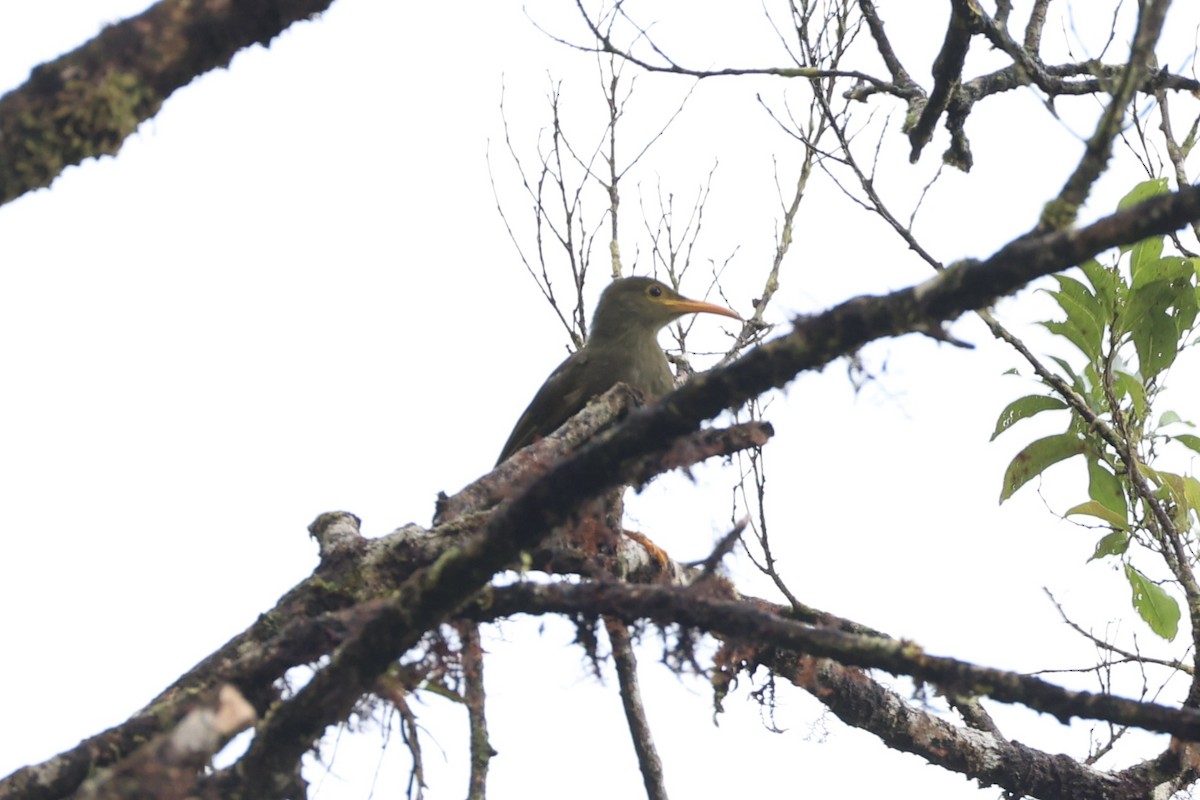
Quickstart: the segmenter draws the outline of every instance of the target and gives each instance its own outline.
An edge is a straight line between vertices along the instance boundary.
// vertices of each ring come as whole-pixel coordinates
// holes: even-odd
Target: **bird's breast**
[[[603,353],[603,359],[606,363],[603,371],[612,379],[607,382],[610,387],[618,383],[624,383],[639,390],[649,400],[662,396],[674,388],[674,379],[665,355],[656,342],[652,342],[650,347],[632,345],[617,352]]]

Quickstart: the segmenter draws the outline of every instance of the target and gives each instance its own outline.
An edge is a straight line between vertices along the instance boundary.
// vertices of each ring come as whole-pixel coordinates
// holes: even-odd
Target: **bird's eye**
[[[661,296],[662,292],[661,287],[657,286],[651,286],[648,291],[648,294],[653,297],[657,297]]]

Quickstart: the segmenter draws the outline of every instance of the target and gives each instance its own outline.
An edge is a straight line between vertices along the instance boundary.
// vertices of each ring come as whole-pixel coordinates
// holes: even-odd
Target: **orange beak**
[[[709,313],[721,315],[742,321],[740,315],[726,308],[706,302],[690,300],[686,298],[672,299],[661,299],[661,305],[679,314],[696,313]]]

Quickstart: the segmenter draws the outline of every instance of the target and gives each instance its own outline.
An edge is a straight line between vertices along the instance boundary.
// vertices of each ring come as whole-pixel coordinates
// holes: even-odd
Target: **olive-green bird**
[[[659,281],[643,276],[614,280],[602,294],[593,316],[591,334],[584,347],[567,358],[552,372],[517,422],[496,463],[503,462],[518,450],[551,433],[586,406],[589,401],[621,381],[639,390],[648,399],[657,398],[674,388],[674,379],[665,355],[657,342],[657,333],[666,325],[687,313],[714,313],[741,320],[735,312],[714,304],[687,299]]]

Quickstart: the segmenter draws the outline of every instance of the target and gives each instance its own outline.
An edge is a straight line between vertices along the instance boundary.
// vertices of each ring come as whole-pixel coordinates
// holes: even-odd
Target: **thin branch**
[[[548,158],[542,153],[540,171],[535,180],[531,180],[513,141],[505,108],[506,87],[502,85],[500,107],[500,113],[506,148],[520,178],[522,186],[533,206],[536,249],[540,268],[535,269],[514,231],[498,194],[489,150],[486,155],[489,177],[498,214],[523,264],[577,347],[582,345],[581,334],[577,333],[578,320],[574,326],[562,312],[554,292],[554,285],[547,268],[547,260],[543,237],[543,229],[549,229],[570,256],[574,253],[569,241],[570,231],[563,233],[558,230],[544,203],[544,184],[550,173]],[[558,85],[552,87],[550,99],[554,131],[558,132]],[[560,182],[566,179],[559,175]],[[568,216],[568,229],[571,222]]]
[[[613,657],[619,683],[622,703],[647,794],[648,800],[668,800],[661,761],[656,749],[641,697],[637,675],[637,663],[628,629],[619,619],[605,618],[605,627],[611,643]]]
[[[876,48],[884,63],[892,76],[893,84],[902,90],[897,95],[924,104],[925,93],[911,77],[901,63],[884,30],[884,25],[872,0],[858,0],[858,6],[876,44]],[[919,113],[919,108],[910,103],[910,114]]]
[[[1191,184],[1185,165],[1185,157],[1175,136],[1172,125],[1170,115],[1168,96],[1165,90],[1159,89],[1155,93],[1160,119],[1159,127],[1162,134],[1169,160],[1173,168],[1176,185],[1181,186]],[[1200,240],[1200,225],[1193,223],[1192,230],[1194,235]],[[1194,255],[1187,252],[1176,239],[1175,244],[1186,255]]]
[[[1123,649],[1085,630],[1077,623],[1069,618],[1061,604],[1048,589],[1044,588],[1045,592],[1059,613],[1061,620],[1079,634],[1092,643],[1097,649],[1118,655],[1130,662],[1134,662],[1142,664],[1155,664],[1190,675],[1194,675],[1195,671],[1193,666],[1177,660],[1167,660],[1151,657],[1139,652],[1135,653]],[[1047,674],[1059,670],[1044,670]]]
[[[557,36],[538,26],[540,30],[555,42],[579,51],[608,53],[638,66],[648,71],[704,78],[750,75],[763,75],[790,78],[820,78],[843,77],[852,78],[869,85],[877,90],[903,97],[907,95],[903,88],[856,70],[825,70],[809,67],[726,68],[714,70],[704,70],[685,67],[668,59],[664,63],[656,64],[640,58],[614,44],[609,34],[602,31],[599,26],[587,13],[582,4],[582,0],[575,0],[580,13],[599,46],[580,45]],[[644,29],[638,28],[639,39],[649,39]],[[656,53],[663,55],[661,50],[651,44]]]
[[[463,622],[455,626],[460,638],[463,679],[462,697],[468,712],[471,767],[468,786],[468,800],[485,800],[487,776],[490,759],[497,754],[489,740],[485,708],[485,696],[483,675],[484,660],[478,625]]]
[[[376,684],[375,691],[382,697],[391,703],[400,720],[400,731],[401,739],[408,751],[411,759],[406,794],[408,800],[423,800],[426,787],[424,765],[418,720],[407,699],[410,690],[398,680],[391,679],[391,675],[385,675]]]
[[[735,523],[731,529],[716,543],[709,555],[695,565],[701,572],[701,576],[697,580],[706,576],[716,574],[721,562],[733,549],[739,540],[743,532],[750,522],[749,517],[744,517]]]
[[[755,493],[753,499],[753,505],[757,510],[757,522],[752,524],[752,528],[762,553],[762,562],[758,560],[755,555],[747,550],[751,563],[761,572],[768,577],[796,612],[801,613],[804,606],[787,585],[778,569],[773,549],[769,540],[766,510],[766,472],[762,448],[755,448],[738,455],[739,466],[745,458],[750,462],[750,473],[753,477]],[[737,487],[748,507],[752,504],[746,495],[745,480],[743,473]],[[757,399],[748,405],[752,416],[758,416]],[[750,522],[750,517],[745,517],[746,524]]]
[[[1169,0],[1143,0],[1139,5],[1139,17],[1126,68],[1120,74],[1109,101],[1093,134],[1086,143],[1085,154],[1054,200],[1047,204],[1035,231],[1042,232],[1054,229],[1062,229],[1074,223],[1095,182],[1107,168],[1112,152],[1113,140],[1120,130],[1127,108],[1148,72],[1155,46],[1161,34],[1162,26],[1170,4]]]

